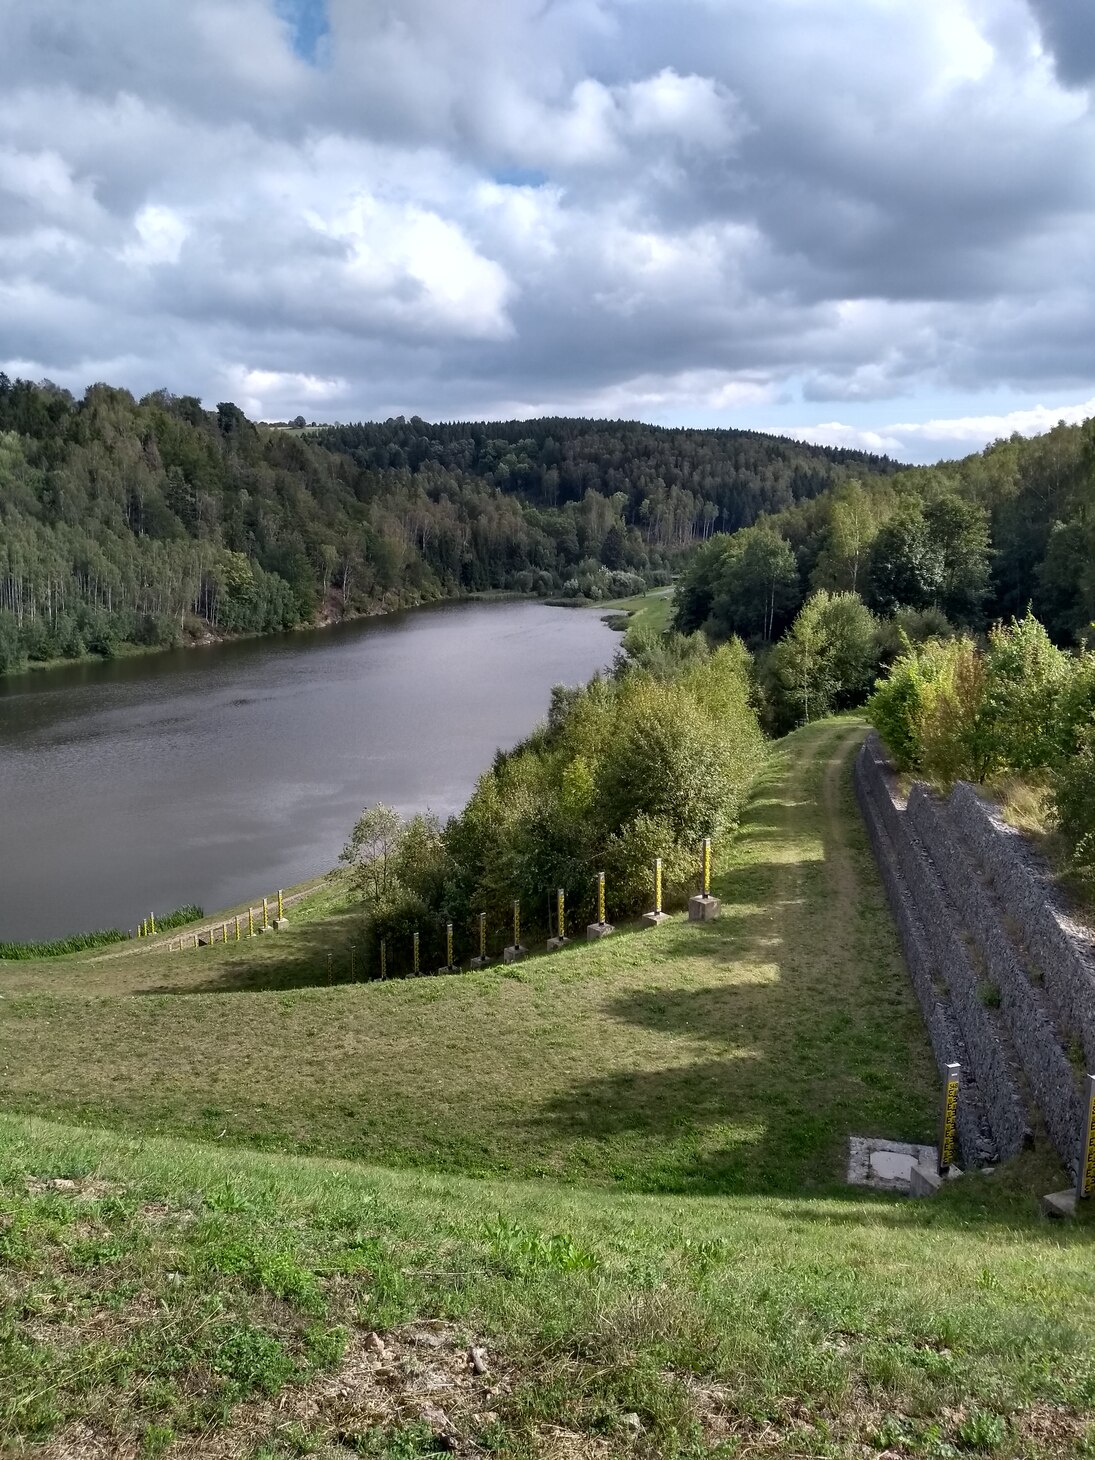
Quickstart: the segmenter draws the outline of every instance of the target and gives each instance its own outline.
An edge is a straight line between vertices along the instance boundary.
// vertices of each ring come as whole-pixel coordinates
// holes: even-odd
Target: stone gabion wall
[[[914,783],[905,806],[894,793],[889,763],[877,735],[870,733],[856,762],[856,789],[939,1065],[956,1058],[964,1065],[961,1104],[971,1105],[982,1135],[959,1127],[964,1161],[984,1149],[986,1131],[1001,1160],[1015,1153],[1030,1140],[1029,1118],[1035,1105],[1041,1113],[1046,1131],[1065,1164],[1075,1172],[1084,1113],[1078,1072],[1069,1057],[1070,1046],[1083,1047],[1088,1068],[1095,1069],[1095,955],[1090,938],[1064,915],[1046,875],[1017,834],[967,785],[961,782],[943,804],[924,785]]]
[[[1062,1030],[1081,1044],[1088,1069],[1095,1071],[1095,960],[1089,939],[1064,914],[1044,873],[1035,864],[1018,833],[1001,820],[967,783],[959,783],[952,793],[947,811],[952,825],[968,843],[1020,935],[1025,951],[1042,979],[1046,997]]]
[[[965,1166],[981,1165],[999,1158],[999,1149],[982,1096],[977,1070],[949,1000],[942,994],[936,974],[936,957],[913,891],[909,885],[897,850],[904,839],[903,812],[896,804],[887,772],[889,767],[876,736],[867,739],[855,763],[853,784],[902,943],[915,992],[920,1004],[936,1061],[940,1070],[955,1060],[963,1066],[963,1085],[957,1113],[957,1133],[960,1157]]]
[[[1065,1161],[1072,1162],[1078,1149],[1082,1111],[1078,1087],[1046,1000],[1023,967],[1005,927],[1004,912],[973,861],[945,810],[923,786],[914,785],[909,794],[907,814],[910,823],[945,881],[960,920],[971,935],[982,959],[988,980],[999,992],[1000,1012],[1032,1096],[1041,1111],[1052,1142]]]

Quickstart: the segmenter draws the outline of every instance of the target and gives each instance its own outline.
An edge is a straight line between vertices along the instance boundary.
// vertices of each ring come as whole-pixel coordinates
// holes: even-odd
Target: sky
[[[264,419],[492,419],[563,413],[766,430],[923,461],[966,454],[997,438],[1095,414],[1095,7],[1080,0],[184,0],[0,0],[0,369],[81,391],[92,381],[227,400]]]

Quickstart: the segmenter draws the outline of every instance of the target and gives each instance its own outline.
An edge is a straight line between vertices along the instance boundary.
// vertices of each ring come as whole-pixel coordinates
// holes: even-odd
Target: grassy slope
[[[512,970],[415,981],[326,986],[326,949],[333,938],[345,969],[346,915],[293,925],[275,939],[147,957],[108,957],[45,971],[21,964],[8,978],[0,1008],[0,1107],[106,1124],[478,1174],[504,1171],[676,1191],[823,1189],[838,1179],[848,1131],[929,1139],[937,1096],[927,1045],[850,798],[847,769],[858,726],[837,721],[799,733],[777,755],[717,889],[727,901],[727,916],[703,927],[677,919],[659,930],[624,932],[594,948],[580,944]]]
[[[665,588],[620,599],[604,601],[595,605],[596,611],[613,620],[612,626],[622,628],[640,625],[660,633],[668,629],[673,606],[673,588]]]
[[[940,1455],[975,1447],[1014,1457],[1095,1454],[1095,1289],[1088,1222],[1063,1231],[1038,1220],[1033,1194],[1060,1176],[1031,1155],[990,1177],[971,1176],[930,1204],[854,1195],[836,1181],[848,1131],[927,1136],[936,1094],[927,1049],[850,798],[847,771],[858,728],[833,721],[792,736],[759,790],[721,890],[729,905],[722,923],[631,934],[525,965],[518,980],[491,974],[397,984],[255,993],[140,994],[140,980],[232,988],[258,953],[267,979],[304,965],[324,923],[237,949],[116,961],[93,996],[79,990],[79,965],[0,1001],[0,1104],[118,1125],[116,1135],[14,1115],[0,1118],[0,1442],[35,1455],[414,1455],[445,1447],[527,1455]],[[429,1166],[565,1174],[572,1184],[367,1168],[133,1134],[142,1129],[211,1132],[214,1097],[224,1143],[254,1137]],[[470,1341],[487,1347],[489,1374],[480,1381],[463,1357]]]

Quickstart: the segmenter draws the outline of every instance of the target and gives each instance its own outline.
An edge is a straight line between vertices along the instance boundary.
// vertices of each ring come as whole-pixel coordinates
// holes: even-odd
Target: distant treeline
[[[566,420],[439,426],[412,419],[302,433],[255,424],[229,401],[207,411],[195,397],[156,392],[138,402],[124,390],[96,384],[79,400],[48,382],[12,381],[0,373],[0,674],[36,660],[114,653],[120,644],[167,645],[213,633],[259,633],[489,589],[606,598],[668,580],[675,555],[718,530],[743,526],[851,477],[892,472],[892,462],[743,432],[662,430],[637,424]]]

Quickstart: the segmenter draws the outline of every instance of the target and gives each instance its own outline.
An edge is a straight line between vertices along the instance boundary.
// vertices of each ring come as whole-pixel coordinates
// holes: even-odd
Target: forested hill
[[[677,624],[686,632],[703,626],[714,639],[739,634],[757,649],[778,639],[813,593],[855,594],[876,614],[916,637],[959,629],[976,633],[1032,609],[1058,644],[1072,646],[1092,639],[1095,616],[1095,417],[1080,425],[1060,424],[1037,438],[1010,437],[958,461],[844,481],[730,536],[714,535],[691,556],[677,591]]]
[[[809,499],[849,474],[885,474],[898,469],[890,459],[850,450],[816,446],[744,430],[665,428],[634,422],[554,417],[523,421],[431,424],[414,417],[378,423],[326,427],[312,433],[312,440],[349,454],[358,465],[371,470],[406,469],[415,474],[440,470],[484,479],[536,506],[551,509],[580,500],[589,489],[609,497],[623,493],[622,515],[625,522],[642,528],[645,541],[668,548],[685,545],[716,530],[729,533],[803,499]]]
[[[127,391],[96,384],[79,400],[47,382],[11,381],[0,373],[0,674],[37,660],[115,652],[121,642],[164,645],[213,633],[264,632],[470,592],[495,589],[604,598],[668,579],[673,557],[693,542],[809,498],[849,477],[892,472],[892,462],[743,432],[669,431],[633,424],[559,420],[500,424],[430,426],[418,419],[304,432],[253,423],[231,402],[207,411],[196,398],[157,392],[137,402]]]

